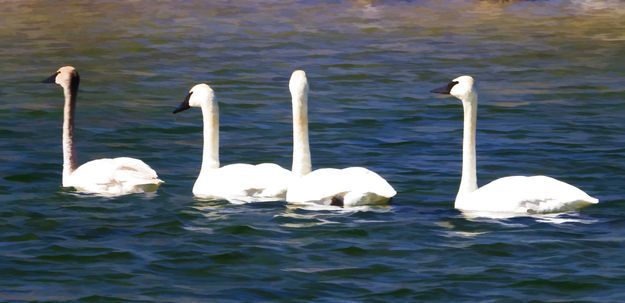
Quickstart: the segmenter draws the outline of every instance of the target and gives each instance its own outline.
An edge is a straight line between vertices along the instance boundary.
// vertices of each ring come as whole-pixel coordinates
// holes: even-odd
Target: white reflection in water
[[[214,233],[213,229],[205,227],[186,226],[182,227],[186,230],[202,233],[207,234],[212,234]]]
[[[387,213],[393,209],[388,205],[364,206],[357,206],[346,208],[341,207],[337,206],[316,204],[317,203],[307,203],[297,204],[291,203],[287,205],[287,210],[294,210],[298,209],[312,211],[329,211],[334,213],[343,215],[358,212],[368,212]]]
[[[461,231],[453,230],[457,228],[452,222],[446,221],[439,221],[441,222],[436,222],[435,225],[449,230],[444,233],[443,232],[443,237],[452,238],[458,237],[465,238],[473,238],[483,234],[487,234],[489,232],[475,232]]]
[[[516,218],[527,217],[534,218],[537,222],[546,223],[557,224],[574,223],[591,224],[596,222],[596,220],[581,218],[580,214],[574,211],[570,212],[560,213],[538,214],[520,213],[495,212],[477,211],[461,211],[462,216],[466,219],[472,221],[477,222],[494,223],[511,227],[523,227],[523,224],[506,222],[506,220]]]
[[[281,214],[275,216],[280,217],[298,220],[302,220],[302,222],[288,222],[281,225],[285,227],[296,228],[303,228],[331,224],[344,224],[333,219],[345,217],[356,212],[371,212],[386,213],[392,211],[391,206],[364,206],[345,208],[334,206],[328,206],[313,204],[286,204],[286,210]],[[366,224],[379,221],[371,220],[361,220],[357,221],[352,221],[352,223],[356,222],[360,224]]]
[[[582,218],[580,214],[574,212],[559,214],[554,214],[532,215],[538,222],[544,223],[557,224],[555,225],[571,223],[592,224],[598,222],[598,220],[586,218]]]

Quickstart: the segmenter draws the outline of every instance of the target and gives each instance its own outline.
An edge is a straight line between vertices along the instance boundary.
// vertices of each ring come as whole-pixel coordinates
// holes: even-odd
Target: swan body
[[[476,154],[477,92],[474,86],[474,79],[469,76],[462,76],[453,80],[445,86],[431,91],[431,92],[451,95],[461,100],[464,108],[463,163],[461,180],[458,193],[455,202],[455,208],[463,210],[508,213],[549,213],[569,211],[598,203],[598,199],[591,197],[579,188],[547,176],[513,176],[497,179],[479,188],[477,187]]]
[[[65,99],[63,131],[63,164],[62,187],[72,187],[80,192],[97,194],[109,196],[114,196],[135,193],[155,191],[163,181],[159,179],[155,171],[141,160],[125,157],[110,159],[101,159],[90,161],[78,167],[77,163],[73,137],[74,127],[74,114],[80,77],[74,67],[66,66],[60,68],[57,72],[42,82],[55,83],[63,87]]]
[[[343,169],[325,168],[316,170],[297,179],[289,188],[287,194],[287,201],[294,203],[307,204],[314,203],[329,206],[353,207],[367,205],[383,204],[396,194],[395,190],[380,176],[376,173],[363,167],[351,167]]]
[[[248,164],[232,164],[220,167],[219,154],[219,108],[212,89],[206,84],[198,84],[193,87],[185,99],[173,112],[177,113],[193,107],[200,107],[203,113],[204,133],[204,140],[203,157],[201,169],[192,191],[195,196],[199,198],[213,200],[226,200],[233,203],[240,203],[274,201],[285,200],[287,188],[292,176],[292,172],[272,163],[264,163],[256,165]]]
[[[460,209],[477,211],[484,210],[495,212],[524,213],[545,213],[564,212],[580,208],[598,202],[598,200],[590,196],[581,190],[569,184],[547,176],[510,176],[495,180],[466,195],[460,200],[456,202],[456,208]]]
[[[68,185],[81,192],[97,193],[111,196],[135,193],[155,191],[161,183],[155,171],[142,161],[136,159],[125,157],[110,159],[106,158],[91,161],[84,164],[79,167],[69,176]]]
[[[200,198],[212,200],[220,200],[224,199],[234,203],[238,203],[261,202],[283,200],[285,199],[287,187],[292,175],[290,171],[272,163],[264,163],[256,165],[238,163],[224,166],[217,169],[210,170],[205,173],[200,175],[196,181],[193,188],[193,194]]]
[[[316,170],[311,172],[311,160],[308,137],[307,96],[308,92],[308,82],[304,71],[298,70],[293,72],[290,80],[289,87],[292,96],[293,112],[293,130],[294,138],[292,180],[288,188],[286,200],[291,203],[302,204],[333,205],[331,206],[349,207],[380,204],[386,203],[389,199],[396,195],[396,192],[388,182],[376,173],[363,167],[352,167],[343,169],[325,168]]]

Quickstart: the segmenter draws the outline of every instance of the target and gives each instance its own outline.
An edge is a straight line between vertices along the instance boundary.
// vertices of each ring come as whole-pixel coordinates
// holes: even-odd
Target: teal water
[[[617,302],[625,300],[625,218],[625,134],[625,4],[621,1],[448,1],[326,2],[307,1],[240,3],[228,2],[74,1],[70,4],[44,1],[1,2],[0,25],[0,301],[265,302],[285,301],[344,302],[475,302],[556,301]],[[296,67],[306,70],[311,86],[309,105],[313,168],[365,166],[384,176],[399,192],[389,206],[361,211],[314,211],[292,207],[280,202],[242,205],[195,200],[190,192],[201,162],[201,113],[195,109],[175,116],[170,113],[195,83],[206,82],[213,86],[221,106],[221,163],[273,162],[290,168],[291,148],[291,114],[288,78]],[[462,74],[471,74],[478,80],[480,99],[478,126],[478,178],[480,186],[498,177],[522,174],[552,176],[575,185],[601,200],[600,204],[562,215],[499,219],[469,218],[453,208],[461,167],[462,110],[458,101],[430,95],[429,91]],[[145,160],[166,182],[156,194],[106,198],[76,194],[60,189],[62,100],[60,87],[38,83],[61,66],[73,64],[81,74],[76,136],[79,163],[103,157],[130,156]]]

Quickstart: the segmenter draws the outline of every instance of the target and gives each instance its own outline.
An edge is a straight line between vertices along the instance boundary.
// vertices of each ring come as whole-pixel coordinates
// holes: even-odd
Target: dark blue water
[[[2,2],[0,20],[0,301],[268,302],[281,301],[350,302],[430,301],[453,302],[575,301],[614,302],[625,301],[625,230],[623,185],[625,181],[625,7],[622,1],[446,1],[318,3],[311,1],[241,3],[188,1],[169,3],[139,1],[118,3],[110,1],[62,3],[41,1]],[[242,205],[195,200],[190,192],[200,167],[202,147],[201,114],[197,109],[174,116],[170,113],[195,83],[208,82],[215,91],[221,106],[221,160],[223,164],[272,162],[291,167],[291,114],[288,78],[297,67],[306,70],[311,87],[309,102],[311,148],[314,168],[365,166],[384,176],[399,192],[388,207],[357,211],[310,211],[279,202]],[[480,98],[478,125],[478,178],[480,186],[500,176],[545,174],[574,184],[602,201],[597,205],[568,214],[501,219],[469,218],[453,208],[461,170],[462,109],[459,101],[435,97],[427,92],[464,73],[478,79]],[[77,194],[60,189],[62,100],[60,87],[38,83],[62,66],[73,64],[81,74],[76,136],[79,163],[103,157],[131,156],[145,160],[166,182],[156,194],[106,198]]]

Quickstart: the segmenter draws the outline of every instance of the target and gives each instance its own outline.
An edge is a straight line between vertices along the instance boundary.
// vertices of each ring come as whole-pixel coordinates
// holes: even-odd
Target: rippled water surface
[[[432,301],[449,302],[576,301],[625,302],[625,198],[625,3],[621,1],[445,1],[320,2],[112,1],[0,1],[0,283],[0,301],[117,301],[156,302],[246,301],[387,302]],[[190,192],[201,162],[201,112],[195,109],[174,116],[170,113],[195,83],[207,82],[214,88],[221,106],[221,160],[223,164],[272,162],[291,167],[291,114],[288,78],[297,67],[306,70],[311,86],[309,105],[313,167],[366,166],[384,176],[399,192],[388,207],[351,211],[299,209],[280,202],[242,205],[195,200]],[[461,167],[462,110],[458,101],[432,95],[428,91],[462,74],[471,74],[479,81],[478,168],[480,185],[499,177],[518,174],[546,174],[574,184],[601,200],[600,204],[564,215],[499,219],[469,218],[453,208]],[[106,198],[76,194],[60,189],[62,98],[60,87],[38,83],[62,65],[74,65],[81,75],[76,134],[79,163],[102,157],[129,156],[145,160],[166,182],[156,194]]]

